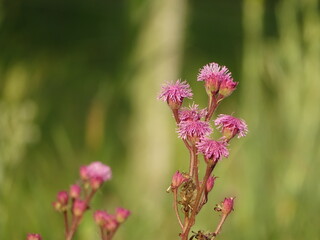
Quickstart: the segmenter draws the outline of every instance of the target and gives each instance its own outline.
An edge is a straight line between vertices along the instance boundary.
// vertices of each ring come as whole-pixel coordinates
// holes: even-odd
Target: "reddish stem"
[[[176,187],[173,191],[174,197],[174,210],[180,226],[181,228],[182,229],[183,229],[183,225],[179,214],[178,208],[177,193],[177,189]]]
[[[214,94],[212,97],[211,95],[211,100],[209,101],[208,112],[206,116],[205,121],[209,121],[211,118],[217,107],[218,107],[219,103],[215,97]]]
[[[67,237],[69,231],[68,216],[67,211],[64,211],[63,213],[65,228],[65,236]]]
[[[217,227],[213,235],[215,235],[209,240],[214,240],[219,233],[220,233],[222,226],[224,223],[228,215],[229,214],[223,214]]]

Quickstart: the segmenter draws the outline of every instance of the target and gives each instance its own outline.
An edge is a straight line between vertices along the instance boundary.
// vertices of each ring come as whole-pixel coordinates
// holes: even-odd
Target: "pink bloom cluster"
[[[213,62],[206,65],[201,69],[197,79],[199,81],[204,81],[205,83],[206,90],[209,95],[214,94],[216,94],[218,91],[221,96],[222,97],[226,97],[230,95],[235,89],[238,83],[234,82],[230,72],[229,71],[227,67],[223,66],[222,67],[218,65],[219,64]]]
[[[117,230],[121,223],[122,223],[129,217],[131,213],[129,210],[122,208],[117,208],[115,214],[109,214],[105,211],[99,210],[95,211],[94,215],[94,219],[97,225],[101,228],[102,234],[102,239],[110,239],[110,236],[113,236]]]
[[[195,222],[196,216],[204,205],[208,200],[208,193],[213,189],[216,177],[212,175],[214,169],[218,162],[223,158],[228,158],[229,154],[228,145],[231,139],[237,135],[238,138],[246,136],[248,129],[244,120],[228,115],[220,114],[214,123],[217,128],[221,130],[222,136],[219,140],[210,139],[210,135],[213,131],[210,125],[211,118],[222,100],[228,96],[235,90],[238,83],[234,81],[227,67],[218,65],[217,63],[209,63],[200,69],[197,79],[199,81],[203,81],[209,99],[207,108],[199,110],[199,106],[193,103],[189,108],[182,108],[183,98],[192,96],[190,88],[188,84],[179,80],[175,83],[169,83],[162,87],[162,92],[158,98],[162,99],[167,102],[172,111],[174,117],[178,127],[177,131],[178,137],[182,139],[190,154],[189,173],[182,173],[178,171],[173,175],[170,187],[168,188],[167,192],[172,191],[174,196],[174,210],[182,232],[180,234],[181,240],[188,240],[191,228]],[[210,233],[206,235],[202,231],[198,231],[201,235],[203,239],[214,239],[220,231],[220,229],[226,218],[233,211],[234,198],[226,198],[223,202],[214,209],[222,213],[222,217],[215,232]],[[199,175],[199,166],[200,162],[198,156],[203,155],[206,166],[206,171],[201,181]],[[183,220],[181,216],[185,216]]]

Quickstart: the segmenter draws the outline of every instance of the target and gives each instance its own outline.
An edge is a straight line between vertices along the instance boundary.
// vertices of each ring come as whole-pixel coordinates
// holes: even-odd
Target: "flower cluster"
[[[168,83],[162,87],[162,90],[158,98],[166,101],[171,109],[177,125],[177,129],[178,137],[182,139],[190,154],[189,172],[182,172],[178,171],[173,175],[171,184],[167,191],[172,191],[174,196],[174,210],[179,224],[181,228],[180,236],[182,240],[187,240],[192,226],[194,225],[196,216],[208,200],[208,194],[212,191],[217,177],[212,175],[214,169],[219,161],[223,158],[228,158],[229,154],[228,146],[231,139],[235,137],[244,137],[248,131],[246,123],[242,120],[229,115],[220,114],[213,124],[221,131],[222,135],[220,139],[216,140],[212,139],[210,135],[213,131],[210,122],[213,115],[222,100],[228,96],[235,90],[238,83],[234,81],[227,67],[218,65],[217,63],[209,63],[200,69],[197,80],[204,82],[205,87],[208,97],[208,107],[200,110],[198,105],[193,103],[189,108],[182,107],[184,98],[191,98],[192,94],[191,90],[188,84],[179,80],[174,83]],[[226,198],[223,202],[214,209],[222,213],[220,221],[215,231],[210,233],[206,233],[202,231],[198,231],[197,239],[214,239],[220,231],[222,225],[227,217],[233,209],[234,198]],[[199,177],[199,155],[203,155],[206,171],[202,180]],[[181,212],[180,214],[178,205],[181,205]],[[184,219],[180,218],[184,215]]]
[[[91,164],[80,167],[79,174],[80,172],[80,180],[75,184],[71,185],[69,191],[62,190],[57,193],[56,199],[52,204],[55,210],[62,214],[63,216],[65,228],[65,240],[72,240],[85,212],[90,208],[90,203],[96,192],[100,189],[104,182],[110,180],[112,176],[112,172],[110,167],[100,162],[92,162]],[[101,236],[101,240],[111,240],[117,229],[124,220],[128,218],[130,214],[130,211],[123,208],[118,208],[115,215],[110,215],[103,211],[95,211],[94,218],[97,224],[102,227]],[[27,240],[42,240],[41,236],[38,234],[27,234]],[[103,223],[101,226],[102,220],[103,218]]]
[[[130,215],[131,214],[129,210],[122,208],[117,208],[115,214],[109,214],[105,211],[99,210],[95,211],[94,215],[94,219],[96,223],[100,228],[101,236],[102,240],[107,239],[111,239],[119,227]]]

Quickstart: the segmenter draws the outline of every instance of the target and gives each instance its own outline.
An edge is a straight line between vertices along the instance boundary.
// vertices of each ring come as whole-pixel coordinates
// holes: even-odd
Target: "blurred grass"
[[[232,141],[230,158],[223,161],[217,169],[218,180],[209,202],[200,215],[195,230],[199,228],[212,230],[217,221],[212,207],[226,196],[236,195],[236,210],[222,230],[221,239],[320,239],[319,212],[320,189],[318,185],[320,122],[320,81],[320,25],[319,2],[315,0],[294,0],[264,1],[260,0],[230,1],[145,1],[56,1],[22,1],[2,0],[0,7],[0,239],[23,239],[27,232],[39,232],[47,239],[63,239],[61,217],[53,211],[51,205],[57,191],[68,188],[76,179],[80,165],[99,160],[111,166],[114,174],[113,180],[98,193],[93,206],[111,211],[118,205],[131,209],[133,214],[117,235],[115,239],[177,239],[178,226],[171,208],[171,196],[165,193],[173,172],[178,169],[185,170],[187,155],[182,143],[176,138],[174,122],[166,105],[155,100],[162,82],[182,77],[190,82],[195,94],[195,100],[203,107],[207,101],[202,85],[195,81],[198,68],[212,60],[228,66],[239,85],[238,90],[219,107],[218,113],[233,114],[248,121],[250,133],[246,138]],[[98,239],[97,230],[92,221],[92,215],[87,213],[77,239]]]

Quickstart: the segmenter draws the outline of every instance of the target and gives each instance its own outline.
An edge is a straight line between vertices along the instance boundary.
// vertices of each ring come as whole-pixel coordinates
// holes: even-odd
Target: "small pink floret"
[[[178,109],[181,105],[184,98],[192,98],[193,95],[189,84],[185,81],[178,80],[175,82],[169,82],[162,86],[162,90],[157,99],[161,99],[166,102],[172,107]],[[177,105],[176,106],[176,107],[173,106]]]
[[[76,199],[73,206],[73,214],[76,216],[82,216],[85,211],[86,211],[88,207],[85,201],[84,200]]]
[[[42,240],[42,238],[40,234],[29,233],[28,235],[27,233],[27,237],[26,240]]]
[[[208,122],[202,121],[181,121],[178,126],[178,130],[177,131],[180,139],[193,139],[196,141],[199,139],[209,135],[212,133],[212,130]]]
[[[198,153],[204,154],[205,158],[208,159],[215,161],[217,161],[221,159],[222,157],[226,157],[226,159],[229,155],[229,152],[227,148],[227,143],[224,141],[217,141],[205,138],[203,139],[201,139],[201,141],[197,143]]]
[[[94,215],[94,219],[97,225],[102,226],[106,223],[108,217],[108,213],[106,211],[98,210],[96,211],[95,211]]]
[[[179,111],[179,119],[182,121],[196,121],[201,119],[201,118],[206,116],[207,112],[207,110],[205,109],[199,109],[197,104],[193,104],[187,108],[183,108],[180,110]]]
[[[124,208],[117,208],[116,211],[116,218],[119,223],[121,223],[125,221],[131,214],[132,213],[128,210]]]
[[[68,192],[64,191],[59,191],[61,192],[58,192],[57,196],[57,200],[60,204],[64,206],[68,204],[68,198],[69,200]]]
[[[71,198],[76,199],[80,197],[81,191],[81,187],[79,185],[75,184],[73,185],[71,185],[70,188],[69,193]]]
[[[239,138],[246,136],[248,129],[246,122],[244,120],[236,118],[232,116],[228,115],[220,114],[216,120],[215,121],[215,125],[222,129],[222,132],[225,132],[226,135],[230,135],[232,136],[227,136],[227,138],[231,138],[235,136],[236,135],[238,135],[238,139]]]
[[[112,175],[111,169],[109,166],[105,165],[100,162],[93,162],[87,166],[87,174],[89,178],[101,178],[104,182],[110,179],[111,179]]]

